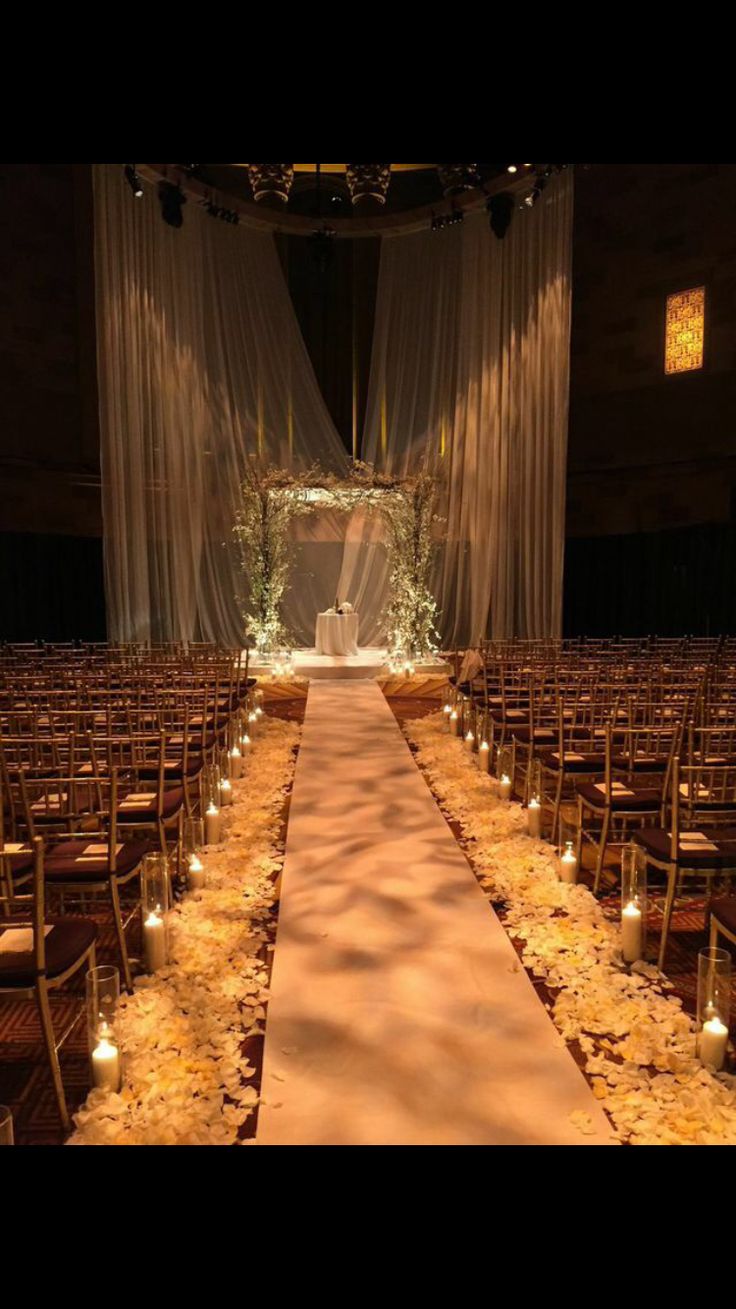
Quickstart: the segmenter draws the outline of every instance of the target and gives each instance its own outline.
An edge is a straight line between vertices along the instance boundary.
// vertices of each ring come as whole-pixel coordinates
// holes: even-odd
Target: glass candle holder
[[[183,844],[188,888],[192,890],[202,889],[205,884],[206,876],[204,864],[201,858],[200,852],[204,844],[204,821],[200,818],[190,817],[185,820]]]
[[[728,1046],[731,986],[731,957],[728,951],[718,947],[707,947],[699,952],[698,963],[696,1038],[698,1056],[703,1064],[718,1071],[724,1066]]]
[[[119,1092],[121,1084],[121,1055],[116,1029],[116,1014],[120,990],[119,970],[115,966],[101,965],[89,971],[85,978],[88,1043],[92,1084],[95,1088],[112,1092]]]
[[[497,763],[498,795],[503,800],[510,800],[512,793],[512,783],[513,761],[512,752],[509,747],[503,747],[498,751]]]
[[[527,824],[528,835],[536,839],[540,839],[542,834],[541,765],[539,759],[531,759],[529,766],[528,789]]]
[[[479,767],[482,772],[486,773],[490,773],[490,757],[491,753],[489,744],[487,740],[483,739],[479,742],[477,756],[477,762]]]
[[[166,857],[159,853],[145,855],[142,865],[141,876],[142,910],[142,929],[145,965],[148,972],[152,974],[165,965],[168,959],[168,933],[169,881]]]
[[[459,735],[461,726],[460,717],[457,706],[454,706],[451,711],[449,718],[449,726],[450,734],[456,737]]]
[[[11,1111],[9,1107],[4,1105],[0,1105],[0,1146],[10,1146],[14,1145],[14,1141],[13,1120]]]
[[[243,761],[242,753],[239,745],[236,741],[228,753],[229,763],[229,775],[232,780],[238,780],[242,777]]]
[[[625,962],[632,963],[645,957],[646,947],[646,928],[647,906],[646,883],[646,863],[641,850],[634,842],[628,842],[622,847],[621,862],[621,942],[622,956]]]
[[[559,825],[558,862],[558,875],[561,881],[571,884],[577,883],[578,878],[578,858],[576,850],[577,842],[577,830],[560,816]]]
[[[247,729],[249,737],[253,740],[257,733],[259,726],[259,718],[254,709],[248,715]]]
[[[443,704],[442,711],[442,732],[449,734],[450,730],[450,716],[452,712],[452,705],[448,700]]]

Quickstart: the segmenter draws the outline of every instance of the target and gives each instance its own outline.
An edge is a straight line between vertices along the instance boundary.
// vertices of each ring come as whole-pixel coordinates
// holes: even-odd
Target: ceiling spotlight
[[[126,164],[124,168],[124,173],[125,179],[132,191],[134,196],[139,199],[143,194],[143,188],[139,176],[136,171],[135,166],[131,164]]]
[[[486,204],[491,230],[498,239],[503,239],[510,225],[513,215],[515,204],[514,197],[508,193],[500,193],[489,198]]]
[[[507,173],[513,174],[517,172],[517,165],[513,164],[509,164],[507,167]]]
[[[179,186],[163,181],[158,183],[158,196],[163,220],[169,225],[175,228],[181,228],[183,224],[182,208],[186,201],[186,197]]]

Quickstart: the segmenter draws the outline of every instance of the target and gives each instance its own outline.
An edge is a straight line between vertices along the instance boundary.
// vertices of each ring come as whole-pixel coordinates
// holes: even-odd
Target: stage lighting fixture
[[[125,179],[132,191],[134,196],[139,199],[143,194],[143,188],[141,182],[134,165],[130,164],[126,164],[124,168],[124,173]]]
[[[490,227],[497,239],[503,239],[510,225],[513,215],[515,202],[513,196],[508,193],[500,193],[489,198],[486,205],[489,216]]]
[[[183,224],[182,208],[186,201],[186,197],[179,186],[163,181],[158,183],[158,196],[163,220],[169,225],[175,228],[181,228]]]

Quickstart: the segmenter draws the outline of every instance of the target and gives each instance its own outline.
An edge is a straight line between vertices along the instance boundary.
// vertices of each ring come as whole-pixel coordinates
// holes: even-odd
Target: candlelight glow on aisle
[[[495,905],[505,905],[503,923],[510,936],[521,943],[524,966],[554,992],[550,1015],[565,1040],[580,1045],[593,1092],[613,1121],[619,1138],[634,1144],[736,1144],[736,1077],[721,1071],[727,1044],[731,959],[724,950],[702,950],[699,961],[697,1018],[691,1020],[657,968],[643,961],[645,890],[629,847],[624,849],[621,923],[609,919],[593,895],[562,863],[575,852],[529,838],[527,811],[509,799],[502,781],[488,777],[452,732],[448,735],[443,712],[406,724],[407,735],[416,748],[416,758],[445,814],[462,825],[465,849],[483,887]],[[583,1120],[578,1121],[582,1131],[590,1130]]]
[[[264,953],[273,947],[275,882],[284,860],[278,846],[284,796],[292,775],[300,728],[293,723],[261,715],[254,738],[232,784],[233,796],[226,813],[217,812],[217,829],[210,823],[209,834],[219,836],[218,844],[193,849],[191,829],[187,854],[189,894],[166,913],[162,856],[154,855],[144,871],[144,945],[149,973],[135,979],[135,993],[120,997],[114,1019],[115,1045],[97,1028],[99,1004],[91,1008],[98,1044],[91,1052],[95,1088],[75,1118],[76,1130],[69,1145],[234,1145],[259,1100],[252,1080],[256,1070],[242,1053],[244,1039],[263,1033],[268,974]]]

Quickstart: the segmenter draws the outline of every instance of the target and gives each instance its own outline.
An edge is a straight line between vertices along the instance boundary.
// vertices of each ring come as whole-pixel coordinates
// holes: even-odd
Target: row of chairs
[[[36,997],[62,1125],[67,1129],[69,1121],[57,1054],[71,1029],[55,1036],[48,996],[84,966],[94,967],[98,928],[90,912],[103,901],[112,914],[123,985],[131,990],[134,962],[128,950],[127,933],[140,911],[140,871],[146,854],[157,848],[168,856],[173,869],[180,863],[183,816],[202,811],[202,784],[207,772],[245,729],[255,681],[239,651],[135,651],[135,665],[117,649],[73,650],[73,661],[59,656],[59,648],[24,652],[6,647],[0,654],[0,997]],[[71,686],[76,703],[68,703]]]
[[[629,839],[637,841],[648,864],[664,875],[659,967],[664,968],[675,900],[687,883],[704,885],[710,898],[715,884],[736,874],[736,646],[730,640],[682,641],[673,643],[596,643],[596,649],[555,644],[544,652],[537,643],[508,642],[502,653],[486,644],[473,651],[458,652],[453,680],[463,711],[463,728],[489,740],[498,773],[509,774],[516,794],[526,803],[534,793],[551,813],[551,840],[560,838],[564,812],[571,813],[579,860],[586,845],[594,847],[594,891],[599,894],[608,849]]]

